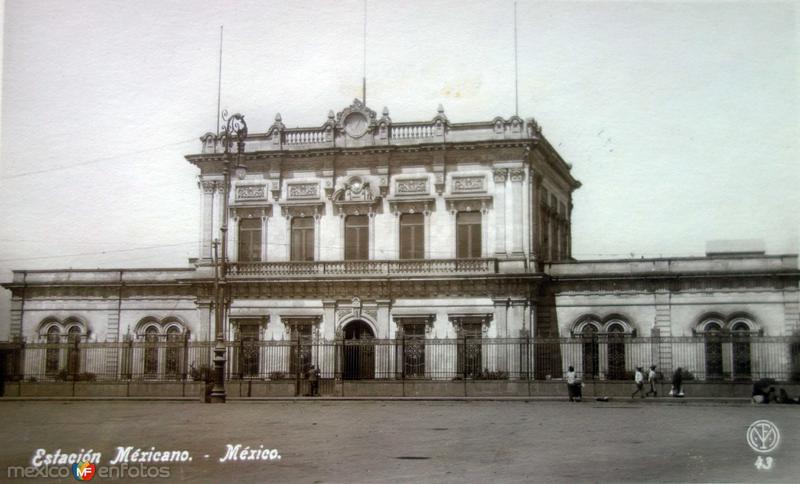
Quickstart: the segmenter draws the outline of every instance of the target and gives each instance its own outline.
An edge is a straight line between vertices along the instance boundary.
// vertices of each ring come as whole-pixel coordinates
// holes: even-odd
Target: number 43
[[[758,456],[758,457],[755,463],[755,467],[759,470],[769,470],[773,467],[774,461],[772,457],[766,457]]]

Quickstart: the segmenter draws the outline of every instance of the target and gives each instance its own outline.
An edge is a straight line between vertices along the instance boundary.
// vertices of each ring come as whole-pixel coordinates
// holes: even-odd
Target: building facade
[[[701,378],[789,377],[800,368],[799,346],[791,339],[800,329],[797,255],[769,256],[762,253],[710,254],[706,257],[578,261],[571,255],[572,192],[581,186],[533,119],[498,117],[488,122],[452,123],[441,107],[428,122],[393,122],[386,107],[380,115],[357,100],[315,128],[286,128],[279,114],[267,130],[247,136],[241,156],[228,154],[220,138],[209,132],[201,138],[201,150],[185,158],[198,168],[201,211],[199,255],[184,269],[15,271],[13,281],[2,285],[12,291],[11,336],[27,345],[20,372],[41,376],[88,371],[114,379],[132,375],[175,379],[208,361],[215,332],[215,276],[222,247],[215,243],[227,227],[227,314],[222,330],[228,345],[229,376],[269,379],[279,374],[296,374],[314,364],[323,371],[323,378],[368,379],[411,377],[438,379],[493,377],[517,379],[558,378],[567,366],[574,365],[585,378],[624,380],[634,368],[656,361],[665,372],[681,366]]]

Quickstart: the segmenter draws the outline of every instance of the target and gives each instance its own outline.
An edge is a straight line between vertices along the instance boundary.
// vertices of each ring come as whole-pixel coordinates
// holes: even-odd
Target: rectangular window
[[[260,218],[244,218],[239,221],[238,236],[238,261],[243,262],[256,262],[261,261],[262,231],[262,223]]]
[[[403,214],[400,218],[400,259],[424,259],[424,215],[420,213],[413,214]]]
[[[425,341],[426,327],[425,323],[407,323],[403,325],[403,355],[404,373],[406,377],[425,377]]]
[[[369,219],[367,215],[352,215],[345,218],[345,260],[365,260],[369,258]]]
[[[459,335],[458,370],[460,375],[469,378],[475,378],[481,375],[482,369],[482,323],[478,322],[465,322],[461,323],[461,331]]]
[[[260,350],[258,342],[259,340],[259,325],[252,323],[244,323],[239,325],[240,353],[239,358],[240,372],[242,377],[257,377],[259,374],[259,356]]]
[[[311,217],[294,217],[291,222],[291,261],[314,261],[314,219]]]
[[[482,237],[481,222],[481,212],[459,212],[457,215],[457,258],[477,258],[481,257],[481,241]]]
[[[290,353],[290,372],[293,377],[297,377],[298,371],[301,378],[306,375],[312,363],[312,346],[313,342],[312,337],[313,324],[292,324],[290,330],[291,340],[292,338]]]

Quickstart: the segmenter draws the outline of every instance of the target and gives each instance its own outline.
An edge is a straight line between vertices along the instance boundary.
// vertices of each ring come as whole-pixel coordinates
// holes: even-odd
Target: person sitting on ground
[[[785,389],[781,387],[778,394],[777,403],[788,404],[800,404],[800,398],[793,398],[789,396]]]
[[[768,404],[773,397],[775,392],[774,387],[768,387],[769,383],[764,380],[759,380],[753,384],[752,395],[752,402],[760,404]]]

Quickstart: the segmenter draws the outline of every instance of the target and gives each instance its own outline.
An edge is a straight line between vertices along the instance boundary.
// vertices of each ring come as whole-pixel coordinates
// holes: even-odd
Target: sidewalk
[[[676,398],[672,397],[663,397],[639,399],[633,399],[625,397],[609,397],[607,401],[599,401],[594,398],[585,399],[581,402],[569,403],[566,397],[559,396],[545,397],[475,396],[459,397],[413,397],[333,396],[323,396],[321,397],[227,397],[228,403],[285,402],[336,402],[375,401],[444,402],[449,401],[458,402],[481,401],[516,402],[563,402],[571,405],[590,404],[620,404],[673,405],[712,404],[733,405],[751,404],[749,398],[695,397]],[[1,397],[0,402],[31,401],[131,401],[186,402],[202,402],[198,397]]]

